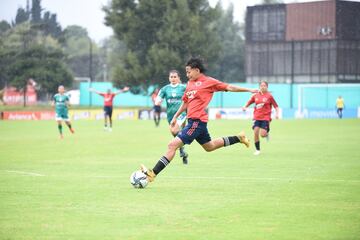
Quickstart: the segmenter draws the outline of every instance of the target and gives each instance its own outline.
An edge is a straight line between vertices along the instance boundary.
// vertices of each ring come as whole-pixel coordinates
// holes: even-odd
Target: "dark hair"
[[[187,61],[186,66],[188,66],[192,68],[198,68],[200,72],[200,73],[204,73],[206,70],[202,59],[198,58],[195,58],[193,57],[191,58]]]
[[[260,86],[262,84],[260,83],[265,83],[268,88],[268,82],[265,80],[261,80],[259,83]]]
[[[169,71],[169,75],[172,73],[176,73],[180,78],[180,74],[179,71],[178,71],[174,69]]]

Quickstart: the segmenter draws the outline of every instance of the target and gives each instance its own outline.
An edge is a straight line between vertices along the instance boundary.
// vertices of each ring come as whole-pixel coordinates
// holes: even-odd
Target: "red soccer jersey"
[[[187,110],[187,118],[198,119],[204,122],[208,122],[208,115],[206,109],[208,105],[212,98],[214,92],[221,91],[225,91],[228,85],[228,84],[222,82],[213,78],[203,75],[202,74],[199,78],[193,81],[188,81],[186,89],[182,99],[186,103],[188,103]]]
[[[117,94],[111,93],[101,93],[103,94],[99,94],[104,97],[104,106],[111,106],[109,107],[113,106],[113,100],[116,95]]]
[[[246,107],[252,104],[253,103],[255,103],[254,111],[254,115],[253,119],[256,120],[262,120],[271,121],[271,114],[272,106],[277,109],[278,105],[272,95],[268,92],[263,94],[264,93],[259,92],[259,93],[254,94],[250,99],[247,104]]]

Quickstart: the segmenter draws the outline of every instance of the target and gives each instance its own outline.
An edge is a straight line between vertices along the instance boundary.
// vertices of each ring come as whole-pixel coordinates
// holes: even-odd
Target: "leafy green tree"
[[[10,29],[11,29],[11,26],[7,21],[3,20],[1,21],[0,22],[0,36],[4,34],[4,33]]]
[[[245,81],[244,64],[244,47],[245,43],[241,36],[242,30],[238,23],[234,22],[233,15],[233,5],[230,5],[227,10],[223,10],[221,5],[219,3],[216,7],[217,11],[218,9],[219,16],[216,22],[217,30],[217,34],[220,39],[221,47],[220,45],[221,50],[218,57],[216,62],[215,67],[210,70],[209,74],[223,81],[230,82],[234,82]]]
[[[112,36],[103,41],[101,46],[100,49],[100,56],[101,66],[103,66],[99,79],[103,79],[104,81],[108,81],[112,79],[116,79],[116,69],[119,67],[123,66],[124,62],[123,61],[125,54],[126,56],[127,50],[126,46],[123,41],[119,41],[116,37]]]
[[[182,70],[184,67],[184,62],[191,56],[201,56],[206,60],[210,67],[214,65],[219,52],[220,43],[215,30],[216,11],[209,6],[207,0],[142,0],[138,1],[132,0],[113,0],[110,6],[104,8],[106,15],[106,24],[112,27],[118,39],[124,42],[127,48],[127,52],[123,60],[123,64],[116,69],[115,78],[115,85],[131,85],[133,91],[145,93],[150,85],[162,85],[167,83],[167,74],[170,69],[177,69]]]
[[[56,92],[57,87],[61,84],[67,86],[71,85],[73,78],[71,74],[64,63],[64,54],[59,50],[50,50],[40,45],[35,45],[24,51],[17,52],[16,61],[10,64],[9,68],[11,80],[9,85],[19,88],[23,88],[29,78],[33,78],[40,86],[39,91],[42,93]]]
[[[62,43],[64,51],[67,56],[66,62],[72,71],[73,75],[77,77],[88,77],[92,76],[92,81],[98,80],[101,76],[102,70],[102,65],[100,57],[100,51],[98,46],[89,37],[86,29],[80,26],[72,25],[64,29],[62,40]]]
[[[46,35],[50,35],[55,38],[60,38],[62,34],[62,30],[60,25],[57,21],[57,16],[56,14],[52,14],[48,11],[47,10],[44,14],[43,19],[42,19],[40,24],[42,29]]]
[[[15,24],[17,25],[23,23],[27,21],[29,21],[30,15],[29,17],[29,13],[24,10],[24,9],[20,7],[20,8],[17,9],[17,13],[15,19]]]
[[[1,37],[0,46],[0,85],[2,88],[5,84],[23,89],[28,79],[33,78],[38,84],[40,86],[39,93],[42,94],[55,91],[57,85],[62,84],[70,87],[73,78],[69,69],[65,64],[65,56],[57,40],[45,34],[29,22],[24,23],[16,26],[8,31]]]
[[[31,15],[31,22],[34,23],[40,23],[41,21],[41,13],[43,9],[41,7],[41,0],[32,0]]]

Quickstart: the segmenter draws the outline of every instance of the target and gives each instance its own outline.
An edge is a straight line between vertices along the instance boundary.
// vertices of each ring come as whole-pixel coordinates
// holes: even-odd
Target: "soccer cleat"
[[[142,163],[140,169],[145,175],[146,175],[149,182],[155,181],[154,180],[156,176],[156,174],[152,171],[154,170],[148,170]]]
[[[111,127],[107,130],[110,132],[112,132],[112,128]]]
[[[75,132],[73,128],[70,128],[70,131],[73,135]]]
[[[183,164],[186,165],[188,164],[188,158],[189,157],[185,156],[181,159],[183,160]]]
[[[253,154],[257,156],[258,155],[260,155],[260,151],[258,150],[256,150]]]
[[[183,152],[182,156],[183,164],[186,164],[184,165],[188,164],[188,153],[184,152]]]
[[[244,144],[248,149],[250,145],[250,142],[248,138],[246,137],[244,132],[241,132],[237,137],[239,138],[240,142],[240,143]]]

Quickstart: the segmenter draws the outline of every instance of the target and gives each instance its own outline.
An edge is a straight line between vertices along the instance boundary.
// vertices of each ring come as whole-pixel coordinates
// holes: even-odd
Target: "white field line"
[[[34,176],[40,176],[38,177],[42,176],[46,176],[45,175],[37,173],[32,172],[18,171],[6,170],[6,172],[10,173],[14,173],[23,175]]]

